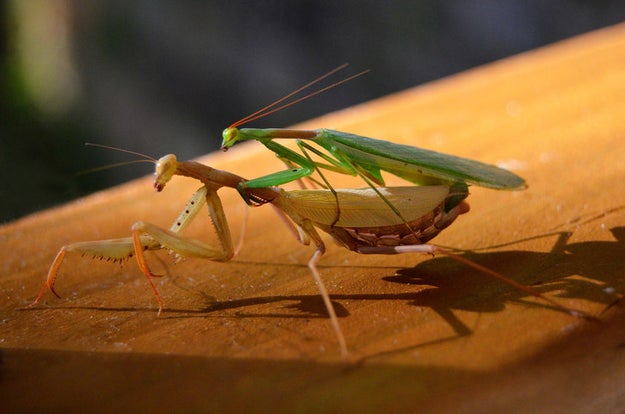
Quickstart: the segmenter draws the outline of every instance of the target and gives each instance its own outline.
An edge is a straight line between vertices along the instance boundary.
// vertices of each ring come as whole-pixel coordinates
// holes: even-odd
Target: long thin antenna
[[[111,146],[87,142],[83,145],[90,146],[110,150],[116,151],[138,156],[143,159],[120,162],[92,168],[81,171],[75,174],[76,176],[80,176],[92,173],[106,170],[114,168],[121,166],[139,163],[148,162],[153,164],[157,162],[157,160],[145,154],[122,148]]]
[[[234,128],[244,124],[264,117],[268,115],[310,98],[321,93],[368,73],[371,70],[366,70],[339,81],[285,104],[278,106],[277,105],[294,96],[308,88],[314,85],[333,74],[347,67],[348,63],[345,63],[332,70],[290,93],[262,108],[233,123],[229,128]]]
[[[134,164],[139,163],[153,163],[153,161],[146,159],[137,160],[115,163],[106,165],[92,168],[80,171],[74,175],[76,176],[80,176],[110,169],[116,168],[122,166]]]
[[[91,146],[106,149],[117,151],[130,154],[139,156],[143,158],[152,162],[156,162],[157,160],[145,154],[122,148],[111,146],[87,142],[83,145],[87,146]]]

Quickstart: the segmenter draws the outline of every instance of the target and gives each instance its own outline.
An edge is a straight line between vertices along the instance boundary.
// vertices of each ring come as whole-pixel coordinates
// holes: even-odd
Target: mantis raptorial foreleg
[[[131,226],[136,253],[141,254],[141,244],[140,239],[143,234],[147,235],[159,244],[159,248],[168,250],[181,257],[196,257],[208,259],[214,261],[228,261],[233,257],[234,249],[228,224],[224,214],[222,203],[215,190],[202,187],[196,192],[179,218],[168,231],[152,224],[139,221]],[[216,249],[203,242],[183,237],[178,233],[183,229],[188,226],[204,203],[207,203],[212,222],[218,235],[221,247],[220,249]],[[144,273],[149,273],[149,269],[145,269]]]
[[[46,291],[50,290],[55,296],[60,297],[54,289],[54,284],[61,265],[68,252],[74,252],[105,260],[124,261],[134,255],[142,272],[146,277],[159,305],[159,315],[162,310],[162,301],[158,292],[151,279],[158,276],[151,271],[145,258],[144,251],[165,249],[171,251],[178,257],[194,257],[203,258],[215,261],[228,261],[234,256],[234,249],[230,232],[221,201],[217,194],[217,188],[203,186],[193,194],[184,209],[174,222],[169,230],[164,229],[152,224],[141,221],[135,222],[131,228],[132,237],[126,238],[74,243],[62,247],[55,258],[49,270],[46,280],[34,302],[30,306],[37,305]],[[215,248],[200,241],[186,238],[180,234],[193,220],[206,203],[220,243],[220,248]]]

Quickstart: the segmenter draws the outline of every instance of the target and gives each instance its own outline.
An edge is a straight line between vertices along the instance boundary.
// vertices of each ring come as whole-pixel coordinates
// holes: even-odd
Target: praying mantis
[[[238,128],[242,125],[264,117],[362,75],[369,71],[363,71],[283,105],[279,104],[310,87],[347,66],[343,64],[292,92],[232,124],[222,132],[222,150],[226,151],[238,141],[256,140],[272,151],[289,166],[288,170],[278,172],[244,182],[247,188],[260,188],[273,185],[280,185],[309,176],[316,171],[321,175],[320,168],[354,176],[359,175],[371,187],[385,185],[380,170],[385,171],[418,185],[466,183],[499,190],[517,190],[526,188],[525,180],[513,173],[489,164],[414,147],[328,129],[311,130]],[[276,142],[275,139],[294,139],[302,152],[303,156]],[[309,151],[324,159],[328,164],[312,161]],[[327,154],[310,145],[311,141],[324,149]]]
[[[146,250],[168,250],[180,257],[193,257],[219,261],[229,261],[233,256],[235,251],[223,206],[217,192],[224,187],[243,189],[246,200],[255,206],[271,203],[299,242],[306,245],[312,242],[316,248],[308,263],[308,267],[318,287],[329,316],[342,356],[348,357],[347,345],[328,292],[318,272],[317,264],[327,248],[317,229],[324,231],[347,249],[364,254],[436,253],[440,252],[542,299],[559,309],[578,317],[586,317],[585,313],[564,306],[534,290],[435,245],[424,244],[450,225],[459,216],[469,211],[469,206],[464,199],[468,194],[465,186],[434,185],[368,188],[286,190],[276,186],[250,188],[245,186],[249,181],[235,174],[210,167],[194,161],[178,161],[175,155],[169,154],[155,161],[154,189],[160,193],[174,175],[190,177],[201,182],[202,186],[193,194],[180,214],[168,230],[150,223],[138,221],[131,226],[131,237],[69,244],[61,248],[53,261],[41,290],[31,307],[37,305],[48,290],[58,297],[54,284],[66,254],[73,253],[120,261],[134,256],[158,303],[159,315],[163,307],[162,300],[152,280],[156,275],[151,271],[144,254]],[[180,234],[193,220],[206,203],[220,243],[217,248],[199,241],[186,238]],[[386,202],[392,203],[399,214],[387,207]]]
[[[126,238],[74,243],[63,246],[56,255],[39,294],[30,306],[36,306],[48,290],[58,297],[53,285],[67,253],[76,253],[118,261],[134,257],[158,302],[159,315],[163,308],[162,300],[152,280],[156,275],[150,270],[144,251],[165,249],[182,258],[193,257],[217,261],[229,261],[235,252],[228,223],[218,192],[223,187],[236,189],[249,205],[258,206],[271,204],[298,241],[306,245],[313,243],[315,250],[308,262],[308,267],[318,287],[343,357],[348,355],[347,345],[328,292],[316,266],[327,248],[318,231],[326,232],[343,247],[361,254],[441,253],[539,298],[560,310],[581,318],[593,318],[583,312],[566,307],[530,288],[441,247],[426,243],[470,209],[465,200],[470,184],[496,189],[512,190],[525,188],[525,181],[513,173],[488,164],[417,148],[330,130],[303,131],[284,129],[237,129],[244,123],[257,118],[255,113],[228,127],[223,134],[225,150],[239,140],[258,140],[282,159],[290,169],[251,180],[192,161],[178,161],[173,153],[151,162],[155,163],[154,189],[160,193],[174,175],[190,177],[203,183],[168,230],[139,220],[131,226],[131,236]],[[206,203],[219,241],[218,247],[184,237],[182,233],[192,222]],[[364,188],[333,188],[319,169],[360,176],[369,186]],[[319,173],[327,188],[287,190],[278,186],[308,177],[315,172]],[[386,171],[417,185],[390,187],[385,186],[381,171]],[[279,138],[297,139],[302,155],[275,142]],[[327,163],[313,161],[310,152],[320,157]],[[309,140],[319,145],[326,153],[308,144]]]

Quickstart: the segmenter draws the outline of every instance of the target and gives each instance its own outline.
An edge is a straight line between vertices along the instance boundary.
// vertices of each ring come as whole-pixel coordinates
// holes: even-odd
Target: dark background
[[[147,163],[83,175],[77,174],[90,168],[132,159],[129,155],[84,146],[83,142],[95,142],[143,152],[155,157],[174,152],[182,159],[191,158],[218,149],[224,127],[342,63],[350,62],[346,75],[370,68],[370,74],[252,125],[258,127],[282,127],[585,32],[625,20],[625,2],[621,1],[440,1],[242,1],[140,1],[0,0],[0,164],[3,173],[0,188],[0,222],[4,222],[152,171]]]

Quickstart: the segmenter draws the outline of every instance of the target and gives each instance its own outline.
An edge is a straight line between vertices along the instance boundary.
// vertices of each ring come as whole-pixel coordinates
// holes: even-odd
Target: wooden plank
[[[164,255],[168,277],[156,281],[166,306],[161,317],[156,316],[156,302],[134,262],[121,266],[68,256],[56,286],[63,299],[47,296],[43,307],[22,310],[32,301],[59,246],[68,242],[127,236],[131,224],[138,219],[168,226],[198,184],[178,178],[161,194],[153,193],[148,177],[0,227],[0,276],[3,366],[0,399],[12,407],[76,409],[87,404],[103,411],[118,408],[276,410],[328,411],[347,406],[365,411],[423,409],[461,412],[566,407],[605,411],[624,404],[623,306],[619,303],[603,311],[625,292],[624,268],[625,166],[625,25],[618,25],[309,121],[299,127],[327,127],[427,148],[507,166],[526,178],[530,187],[524,192],[499,192],[472,187],[471,210],[435,240],[439,244],[471,250],[469,258],[547,293],[561,303],[602,316],[601,325],[576,320],[444,257],[402,256],[359,256],[331,244],[320,268],[335,304],[355,364],[344,365],[315,287],[305,265],[313,250],[294,241],[268,208],[252,209],[243,249],[234,262],[222,264],[190,259],[173,267]],[[282,168],[273,155],[254,143],[201,158],[202,162],[249,178]],[[223,190],[223,200],[235,235],[239,233],[245,209],[236,192]],[[206,217],[188,230],[194,238],[211,238]]]

